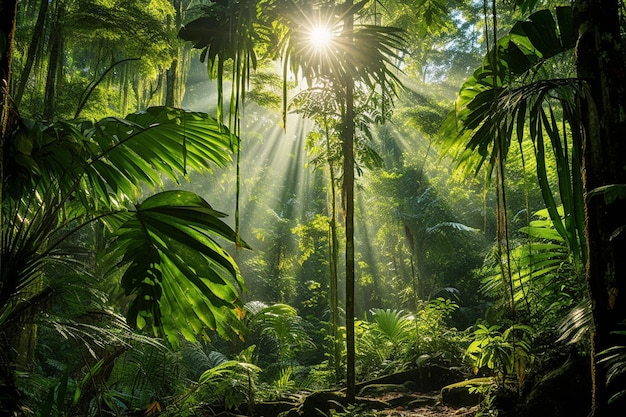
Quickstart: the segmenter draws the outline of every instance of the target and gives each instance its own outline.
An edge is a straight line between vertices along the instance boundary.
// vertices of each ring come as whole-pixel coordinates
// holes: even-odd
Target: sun
[[[332,39],[332,34],[330,28],[323,26],[314,26],[310,32],[309,41],[312,46],[317,49],[323,49],[327,48],[330,44]]]

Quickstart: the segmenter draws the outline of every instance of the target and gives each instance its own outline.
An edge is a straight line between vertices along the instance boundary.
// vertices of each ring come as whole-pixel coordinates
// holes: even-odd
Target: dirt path
[[[383,410],[375,414],[376,416],[395,417],[441,417],[454,416],[471,417],[475,416],[477,410],[474,408],[469,409],[465,408],[456,409],[442,405],[436,405],[432,406],[424,406],[412,409],[406,409],[408,410],[401,409]]]
[[[455,408],[441,404],[439,393],[388,393],[384,395],[370,396],[366,397],[376,402],[392,404],[392,408],[390,408],[372,411],[371,415],[378,417],[444,417],[449,416],[474,417],[477,412],[477,407],[465,408],[467,407]]]

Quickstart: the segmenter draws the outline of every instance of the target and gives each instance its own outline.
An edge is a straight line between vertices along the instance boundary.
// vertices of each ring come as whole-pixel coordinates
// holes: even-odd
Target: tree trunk
[[[332,368],[334,372],[335,382],[339,382],[339,375],[341,375],[341,347],[339,343],[339,334],[338,330],[339,326],[338,285],[338,252],[339,246],[337,232],[337,194],[335,180],[336,176],[333,162],[331,159],[331,138],[328,127],[328,121],[325,117],[324,123],[325,137],[330,186],[330,204],[329,245],[329,251],[330,259],[329,266],[331,326],[332,343],[333,361]]]
[[[347,354],[346,385],[347,387],[346,396],[348,403],[354,403],[356,378],[355,373],[355,336],[354,332],[355,280],[354,235],[354,133],[355,129],[354,118],[354,82],[348,75],[345,80],[346,86],[346,105],[344,118],[343,139],[343,159],[344,169],[343,194],[345,210],[346,250],[346,344]],[[344,29],[348,36],[352,37],[353,23],[353,15],[347,15]],[[352,7],[352,0],[347,0],[346,9]]]
[[[166,83],[165,102],[165,106],[174,107],[180,107],[180,101],[176,95],[177,90],[176,86],[178,78],[178,61],[176,58],[171,64],[170,68],[166,69]]]
[[[10,97],[9,90],[11,82],[11,65],[17,8],[17,0],[3,1],[0,4],[0,51],[1,55],[0,64],[0,131],[3,146],[5,137],[8,131],[10,116]],[[2,162],[2,155],[0,155],[0,165]]]
[[[44,37],[44,27],[45,21],[48,11],[49,0],[41,0],[37,20],[35,24],[32,38],[28,49],[26,61],[22,70],[19,83],[14,94],[15,107],[19,106],[25,90],[27,82],[30,77],[34,61],[38,51],[41,47],[41,44]]]
[[[4,147],[11,130],[15,115],[10,104],[11,66],[17,10],[17,0],[3,0],[0,4],[0,133],[0,204],[3,200],[4,168]],[[0,415],[13,415],[17,410],[19,399],[19,393],[15,385],[13,365],[15,353],[8,341],[7,328],[0,325]],[[3,268],[0,256],[0,293],[5,285],[1,277],[4,277]],[[0,209],[0,233],[4,234],[4,218]]]
[[[619,404],[608,405],[610,393],[606,383],[606,368],[598,362],[598,356],[609,347],[624,343],[613,334],[619,323],[626,319],[626,237],[625,225],[626,201],[623,197],[612,198],[611,193],[598,193],[599,188],[626,184],[626,169],[623,162],[626,151],[626,103],[625,90],[626,75],[620,39],[619,0],[578,0],[575,6],[575,15],[580,33],[577,48],[577,68],[579,77],[589,89],[590,100],[584,102],[583,115],[584,136],[583,143],[583,175],[585,195],[586,237],[588,245],[588,259],[586,267],[586,275],[594,322],[591,355],[593,388],[592,397],[592,415],[597,417],[616,415]]]
[[[177,57],[172,62],[170,67],[166,71],[165,105],[172,107],[181,107],[182,101],[182,90],[181,86],[182,82],[181,71],[183,70],[182,51],[182,46],[177,46]],[[172,5],[176,11],[174,22],[174,26],[176,30],[179,30],[182,25],[183,15],[181,0],[173,0]]]
[[[50,44],[50,50],[45,90],[44,99],[43,117],[51,120],[55,112],[55,99],[58,81],[60,80],[59,73],[63,69],[61,60],[63,55],[63,50],[62,46],[63,42],[62,27],[60,22],[64,6],[61,1],[57,0],[55,4],[57,9],[54,12],[54,21],[52,25]]]

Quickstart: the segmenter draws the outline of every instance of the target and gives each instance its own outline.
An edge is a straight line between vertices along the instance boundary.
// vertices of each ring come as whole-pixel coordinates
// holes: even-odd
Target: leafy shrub
[[[533,331],[529,326],[519,325],[513,325],[503,331],[501,326],[497,325],[487,326],[479,323],[471,336],[473,340],[466,350],[466,354],[472,362],[476,374],[483,366],[494,372],[497,381],[503,385],[508,375],[516,375],[519,382],[523,382],[527,369],[534,359],[531,353],[531,338]]]

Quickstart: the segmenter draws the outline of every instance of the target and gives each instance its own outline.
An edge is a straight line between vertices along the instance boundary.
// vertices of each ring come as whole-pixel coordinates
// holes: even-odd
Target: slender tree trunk
[[[25,90],[37,53],[40,49],[44,35],[44,29],[45,21],[48,11],[49,0],[41,0],[37,20],[35,24],[32,38],[28,49],[27,56],[20,78],[20,79],[14,94],[14,101],[16,106],[19,106]]]
[[[179,62],[176,58],[166,72],[166,84],[165,105],[172,107],[180,107],[180,101],[176,95],[177,88],[176,87],[178,76],[178,62]]]
[[[12,109],[10,97],[11,73],[11,66],[17,10],[17,0],[3,0],[0,4],[0,117],[0,204],[3,200],[4,168],[4,148],[11,130],[15,115]],[[16,412],[19,401],[19,393],[15,385],[13,365],[15,353],[8,341],[7,327],[0,327],[0,415],[12,415]],[[4,272],[0,256],[0,294],[4,291]],[[4,219],[0,209],[0,233],[4,234]],[[0,239],[1,243],[5,239]]]
[[[176,52],[177,56],[172,62],[170,68],[167,69],[166,74],[166,78],[165,105],[172,107],[180,107],[182,102],[181,89],[180,85],[181,83],[182,57],[182,49],[179,45]],[[176,11],[176,13],[173,24],[177,31],[182,25],[182,0],[173,0],[172,5]]]
[[[330,260],[329,264],[330,286],[331,322],[332,338],[333,368],[336,382],[338,382],[341,371],[341,348],[339,342],[339,334],[338,329],[339,325],[338,290],[338,246],[339,248],[337,233],[337,192],[335,182],[336,175],[333,163],[330,158],[331,152],[330,135],[326,117],[324,123],[326,143],[327,161],[329,170],[330,184],[330,206],[331,218],[329,226],[330,230]]]
[[[344,169],[343,194],[345,210],[346,254],[346,337],[347,360],[346,379],[347,390],[346,395],[348,403],[353,403],[355,398],[356,383],[355,368],[355,336],[354,331],[355,281],[354,216],[354,135],[355,131],[354,116],[354,81],[348,76],[345,81],[346,85],[346,105],[344,118],[343,141],[343,159]],[[345,31],[351,38],[354,24],[352,14],[347,15],[345,25]],[[347,0],[346,5],[347,10],[353,4],[352,0]]]
[[[57,84],[59,80],[59,72],[62,68],[61,58],[63,54],[62,45],[63,40],[62,36],[62,26],[60,22],[63,11],[63,5],[61,1],[57,0],[55,3],[56,8],[54,11],[54,20],[52,24],[49,59],[47,75],[44,98],[43,118],[50,119],[54,116],[55,108],[55,99],[57,88]]]
[[[578,0],[575,6],[575,15],[580,33],[577,48],[577,65],[578,75],[589,89],[591,100],[584,103],[583,173],[585,196],[586,235],[588,246],[588,256],[586,274],[594,324],[591,353],[593,390],[592,395],[592,415],[596,417],[618,415],[619,404],[608,405],[610,393],[606,385],[606,368],[598,362],[598,356],[605,349],[622,343],[612,332],[616,330],[619,323],[626,319],[626,234],[625,228],[626,198],[611,198],[609,194],[597,194],[598,188],[626,184],[626,168],[623,163],[626,152],[626,73],[620,35],[618,0]]]
[[[1,55],[0,64],[0,112],[0,129],[2,144],[3,146],[5,137],[8,132],[10,116],[10,100],[11,66],[15,26],[17,11],[17,0],[3,1],[0,4],[0,43],[0,51]],[[3,159],[0,156],[0,165]]]

